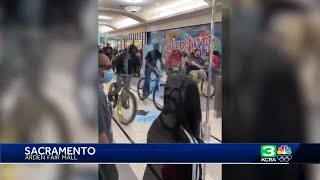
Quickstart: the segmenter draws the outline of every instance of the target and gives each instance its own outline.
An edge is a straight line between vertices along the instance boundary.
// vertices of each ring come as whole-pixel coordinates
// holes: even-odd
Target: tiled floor
[[[119,124],[125,132],[131,138],[134,143],[146,143],[146,139],[148,131],[153,121],[143,122],[135,120],[131,124],[127,125]],[[211,136],[210,143],[220,143],[222,136],[221,132],[222,118],[214,118],[214,111],[213,109],[214,99],[210,100],[209,122],[211,126]],[[146,99],[145,101],[141,101],[138,97],[136,87],[138,83],[139,79],[137,78],[132,79],[131,88],[136,97],[138,105],[138,110],[155,111],[156,109],[152,101],[151,102],[152,96],[148,97],[151,99]],[[207,171],[206,176],[207,180],[222,180],[222,166],[218,164],[210,164],[206,166]],[[115,143],[131,143],[120,128],[116,122],[112,122],[113,131]],[[130,164],[130,166],[138,179],[138,180],[142,180],[146,165],[147,164]],[[207,99],[201,94],[201,100],[202,118],[204,122],[206,118],[206,109]],[[106,84],[104,89],[107,94],[108,89],[108,85]],[[113,111],[115,119],[117,119],[116,111]]]

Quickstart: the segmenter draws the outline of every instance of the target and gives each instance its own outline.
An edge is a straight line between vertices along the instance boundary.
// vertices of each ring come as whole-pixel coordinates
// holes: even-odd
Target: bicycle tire
[[[143,91],[143,85],[144,87],[145,78],[141,78],[138,83],[137,90],[138,96],[140,100],[144,101],[146,99],[143,97],[143,93],[141,95],[140,91],[142,89],[142,93]],[[142,88],[141,89],[140,87],[142,84]]]
[[[115,108],[117,106],[118,100],[117,95],[112,97],[112,102],[111,99],[109,99],[108,95],[107,98],[108,96],[108,101],[111,105],[112,103],[112,108]],[[108,94],[116,89],[117,82],[116,84],[116,82],[111,84],[110,85],[108,90]]]
[[[118,120],[123,124],[126,125],[130,124],[134,119],[136,115],[137,111],[137,102],[135,96],[132,92],[128,91],[129,92],[123,92],[120,96],[118,100],[117,107]],[[128,119],[124,118],[122,111],[123,101],[124,93],[127,93],[129,100],[131,96],[131,98],[133,103],[133,112],[130,118]]]
[[[160,111],[164,110],[163,109],[163,106],[162,106],[156,102],[156,94],[157,90],[154,90],[153,95],[153,102],[156,108]],[[165,84],[160,84],[160,87],[165,87]]]
[[[53,104],[42,98],[38,98],[37,106],[42,108],[38,108],[34,111],[27,110],[28,106],[26,106],[25,102],[20,102],[17,107],[16,107],[12,117],[13,128],[17,129],[17,142],[25,143],[29,143],[33,142],[31,136],[32,130],[35,124],[40,124],[43,115],[47,115],[52,120],[56,127],[55,131],[60,132],[56,134],[60,135],[58,143],[65,143],[71,142],[71,137],[69,133],[70,132],[68,126],[67,122],[63,114],[61,114],[59,110]],[[73,169],[72,165],[66,164],[62,165],[59,165],[57,168],[58,171],[56,180],[63,179],[70,179],[72,176]],[[21,118],[19,118],[19,113],[24,113],[25,121],[21,123]],[[44,111],[37,111],[41,109]],[[27,123],[32,121],[34,123]],[[38,114],[40,112],[43,114]],[[35,143],[40,143],[39,141]]]
[[[204,78],[201,82],[201,90],[202,94],[206,97],[208,97],[208,94],[204,92],[208,91],[206,90],[207,86],[205,86],[209,83],[205,83],[206,81]],[[215,89],[213,84],[211,83],[209,84],[213,87],[210,88],[213,88],[213,92],[210,94],[210,98],[213,98],[215,95]]]

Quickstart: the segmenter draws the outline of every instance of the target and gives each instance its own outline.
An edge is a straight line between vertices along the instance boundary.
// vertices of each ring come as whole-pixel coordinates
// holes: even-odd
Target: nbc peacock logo
[[[275,145],[262,145],[261,148],[261,162],[266,163],[277,163],[279,162],[284,163],[288,163],[292,158],[292,152],[291,148],[287,145],[283,145],[279,146]]]
[[[292,158],[292,152],[290,147],[286,145],[280,145],[282,146],[278,147],[277,153],[277,157],[278,161],[282,162],[286,162],[286,163],[290,161]]]

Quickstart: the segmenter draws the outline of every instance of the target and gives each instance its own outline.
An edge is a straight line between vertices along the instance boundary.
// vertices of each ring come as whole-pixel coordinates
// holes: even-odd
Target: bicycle
[[[202,94],[206,97],[208,97],[213,98],[215,95],[215,89],[213,80],[212,78],[211,83],[208,83],[209,79],[209,70],[204,68],[203,70],[205,71],[205,75],[199,83],[200,83],[200,90]],[[209,96],[207,92],[208,88],[208,84],[209,84],[211,85],[210,94]],[[191,74],[187,74],[192,78],[194,77]]]
[[[209,80],[209,70],[207,69],[205,69],[206,75],[201,81],[201,85],[200,86],[202,94],[206,97],[210,96],[208,97],[213,98],[215,96],[215,92],[214,79],[213,80],[212,78],[210,83],[208,82]],[[209,83],[211,85],[210,92],[209,96],[207,91],[208,89],[208,87]]]
[[[21,63],[22,68],[20,72],[12,71],[13,72],[5,71],[10,78],[9,75],[14,74],[9,80],[17,85],[21,86],[17,88],[12,88],[19,90],[15,94],[13,99],[15,102],[10,109],[1,109],[0,126],[0,136],[3,142],[36,143],[51,142],[57,142],[61,143],[66,142],[71,142],[70,130],[69,128],[68,121],[65,116],[55,103],[53,103],[44,95],[40,89],[41,87],[39,80],[34,80],[34,74],[26,69],[29,67],[27,62],[38,59],[32,59],[27,56],[23,50],[22,52],[25,58]],[[71,178],[73,169],[71,165],[62,165],[58,166],[52,166],[52,175],[57,179],[67,179]],[[15,84],[1,84],[2,89],[0,94],[1,98],[8,96],[13,93],[10,87]],[[34,67],[36,73],[40,74],[43,72],[40,71],[44,64],[38,64],[38,66]],[[32,168],[36,167],[45,169],[45,166],[41,166],[35,165],[31,166],[29,165],[22,168]],[[25,37],[19,37],[20,42],[25,42]]]
[[[161,83],[161,79],[163,76],[163,71],[162,73],[160,69],[156,69],[155,67],[155,71],[159,74],[158,78],[153,79],[151,78],[150,77],[149,85],[153,82],[155,82],[155,85],[151,88],[149,88],[149,93],[148,91],[147,97],[151,94],[153,94],[153,102],[155,106],[158,110],[162,111],[163,107],[164,90],[165,84]],[[145,79],[144,77],[139,80],[137,88],[138,95],[140,99],[140,100],[144,101],[146,99],[144,96],[143,90],[144,88]],[[163,93],[158,96],[156,93],[158,92]],[[158,98],[156,97],[160,98],[159,103],[156,99]]]
[[[132,75],[126,75],[122,74],[120,78],[125,78],[125,82],[121,82],[121,88],[115,97],[115,99],[112,97],[108,95],[108,99],[110,103],[113,103],[113,108],[117,108],[117,113],[119,121],[123,124],[126,125],[130,124],[134,119],[136,115],[137,109],[137,102],[135,96],[130,90],[129,86],[131,78]],[[112,83],[109,88],[109,93],[117,89],[118,82],[115,83]],[[126,113],[122,112],[125,110],[129,110],[127,109],[132,109],[132,113],[128,117],[125,117]],[[132,108],[130,108],[130,102],[132,102]]]

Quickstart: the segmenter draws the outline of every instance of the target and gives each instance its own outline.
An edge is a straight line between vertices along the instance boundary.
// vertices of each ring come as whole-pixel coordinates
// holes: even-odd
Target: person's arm
[[[105,117],[102,99],[104,94],[101,91],[103,90],[100,90],[99,95],[99,104],[98,121],[98,128],[99,132],[98,141],[100,143],[109,143],[110,141],[108,137],[106,132],[107,132],[106,120],[103,118]]]
[[[197,64],[196,62],[192,61],[190,63],[195,66],[201,69],[202,67],[202,66]]]
[[[163,58],[161,53],[159,53],[159,58],[161,66],[161,69],[164,70],[165,70],[166,66],[165,65],[165,60]]]
[[[154,68],[150,63],[149,61],[152,59],[151,54],[149,51],[145,59],[146,61],[146,66],[147,66],[152,69],[153,68]]]
[[[98,143],[110,143],[109,139],[106,133],[105,132],[101,132],[103,133],[100,133],[98,139]]]

